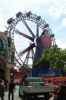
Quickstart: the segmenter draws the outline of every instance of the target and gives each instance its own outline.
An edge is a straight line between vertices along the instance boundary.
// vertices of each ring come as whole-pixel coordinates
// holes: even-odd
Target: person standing
[[[11,97],[12,99],[13,100],[14,100],[14,89],[15,85],[13,80],[10,80],[9,87],[8,100],[10,100]]]
[[[4,80],[0,79],[0,94],[1,100],[4,100],[4,92],[5,88],[4,84]]]

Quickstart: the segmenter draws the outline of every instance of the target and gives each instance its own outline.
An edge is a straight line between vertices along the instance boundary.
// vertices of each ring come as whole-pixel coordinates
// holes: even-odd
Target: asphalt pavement
[[[17,86],[15,87],[14,96],[14,100],[22,100],[19,96],[19,87]],[[5,92],[4,100],[8,100],[8,91]],[[53,97],[49,99],[49,100],[53,100]],[[1,100],[1,99],[0,98],[0,100]],[[12,100],[12,99],[11,98],[11,100]]]
[[[19,87],[17,85],[14,91],[14,100],[21,100],[18,93],[19,91]],[[8,91],[5,92],[4,100],[8,100]]]

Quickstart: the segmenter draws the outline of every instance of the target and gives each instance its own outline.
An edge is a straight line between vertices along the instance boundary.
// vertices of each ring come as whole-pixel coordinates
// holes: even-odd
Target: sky
[[[4,31],[6,28],[7,24],[7,20],[11,17],[15,16],[17,12],[21,11],[22,12],[26,12],[31,11],[31,12],[36,14],[39,15],[46,20],[46,22],[50,25],[50,29],[51,28],[53,33],[54,33],[57,45],[61,48],[66,48],[66,0],[0,0],[0,31]],[[21,46],[21,44],[17,42],[17,48]],[[20,39],[16,39],[19,41],[20,43]]]

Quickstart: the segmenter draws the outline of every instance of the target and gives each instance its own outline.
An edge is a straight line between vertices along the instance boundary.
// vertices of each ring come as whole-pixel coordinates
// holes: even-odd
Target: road
[[[20,98],[18,92],[19,92],[19,88],[18,85],[15,89],[14,94],[14,100],[23,100],[21,99]],[[8,100],[8,92],[9,91],[5,92],[4,100]],[[53,97],[49,99],[49,100],[53,100]]]
[[[15,94],[14,99],[15,100],[21,100],[19,97],[17,92],[13,93]],[[8,100],[8,92],[5,92],[4,100]]]
[[[14,95],[15,93],[14,100],[21,100],[18,95],[18,92],[16,90],[15,92]],[[4,100],[8,100],[8,92],[5,92],[5,95]],[[49,99],[49,100],[53,100],[53,97]]]
[[[21,100],[18,95],[18,88],[17,86],[14,92],[14,100]],[[9,91],[5,92],[4,100],[8,100],[8,92]]]

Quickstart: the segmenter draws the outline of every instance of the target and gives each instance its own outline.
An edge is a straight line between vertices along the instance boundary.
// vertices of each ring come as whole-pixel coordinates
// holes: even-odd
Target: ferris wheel
[[[20,44],[21,48],[20,52],[18,54],[19,59],[21,60],[23,65],[26,65],[24,64],[28,65],[33,63],[37,62],[41,57],[45,49],[51,47],[51,46],[54,42],[54,35],[52,33],[50,27],[49,29],[49,24],[45,23],[47,22],[40,17],[42,16],[36,16],[38,15],[34,14],[30,11],[26,13],[18,12],[15,17],[8,19],[7,23],[8,25],[7,32],[8,30],[9,35],[12,39],[13,40],[14,40],[14,36],[16,35],[20,35],[19,41],[21,37],[22,42],[17,43]]]

